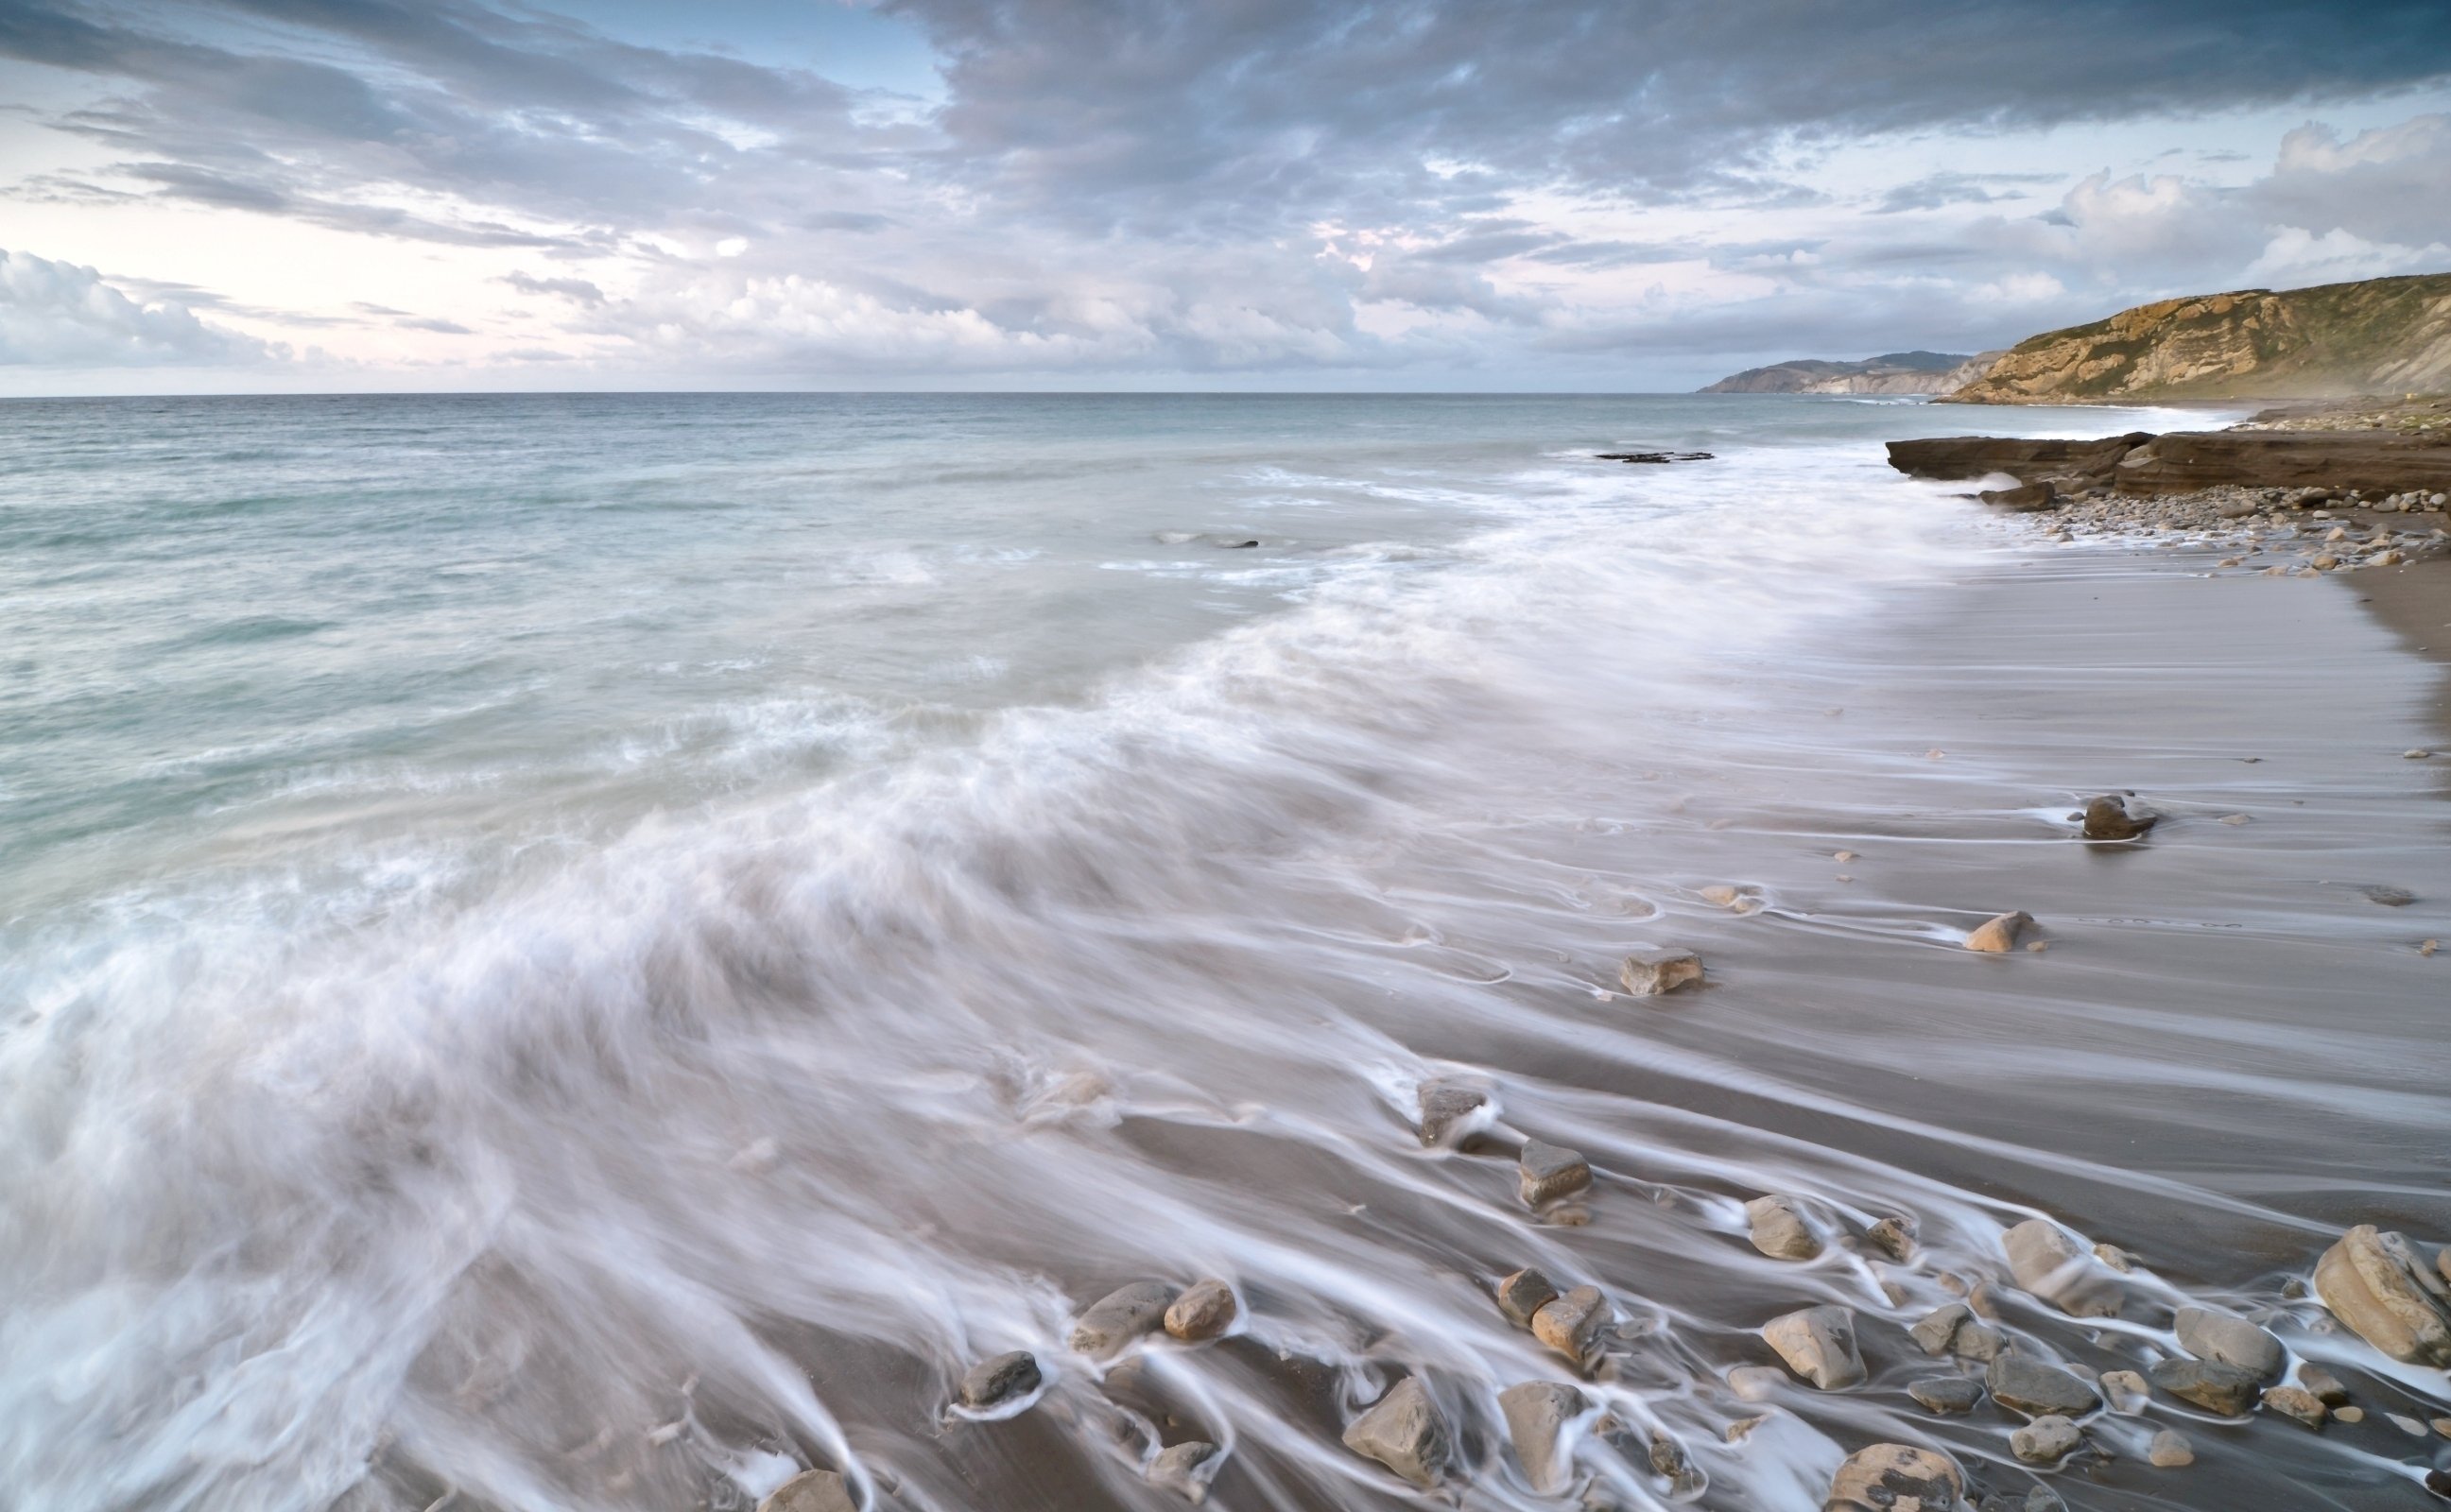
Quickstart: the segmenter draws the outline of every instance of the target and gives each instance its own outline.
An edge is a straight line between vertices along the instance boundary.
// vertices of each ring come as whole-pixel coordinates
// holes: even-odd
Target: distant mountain
[[[2274,398],[2430,392],[2451,388],[2451,273],[2331,284],[2277,293],[2259,289],[2164,300],[2126,310],[2104,320],[2038,335],[2009,350],[1981,376],[1947,397],[1957,403],[2077,403],[2165,398]]]
[[[1856,361],[1796,359],[1741,372],[1704,388],[1701,393],[1756,393],[1936,395],[1950,392],[1975,376],[1995,353],[1973,359],[1964,355],[1913,351],[1885,355]]]

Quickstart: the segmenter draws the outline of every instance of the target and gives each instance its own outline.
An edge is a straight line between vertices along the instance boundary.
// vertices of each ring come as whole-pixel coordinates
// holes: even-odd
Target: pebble
[[[1526,1267],[1500,1279],[1496,1288],[1496,1298],[1502,1311],[1516,1324],[1528,1328],[1539,1308],[1559,1295],[1553,1282],[1536,1268]]]
[[[2202,1308],[2187,1307],[2177,1309],[2173,1328],[2180,1346],[2197,1357],[2252,1371],[2261,1379],[2270,1379],[2279,1373],[2285,1358],[2279,1339],[2253,1323]]]
[[[2125,1273],[2132,1273],[2139,1263],[2138,1257],[2131,1252],[2107,1242],[2097,1242],[2092,1248],[2092,1253],[2100,1261],[2113,1270]]]
[[[2428,1491],[2439,1497],[2451,1499],[2451,1470],[2437,1468],[2428,1471],[2422,1483]]]
[[[1418,1377],[1407,1376],[1344,1430],[1341,1441],[1355,1452],[1379,1463],[1404,1479],[1424,1489],[1437,1483],[1447,1463],[1450,1438],[1445,1422]]]
[[[1914,1227],[1910,1220],[1900,1215],[1884,1216],[1867,1228],[1865,1236],[1868,1241],[1894,1260],[1905,1263],[1912,1253]]]
[[[2031,925],[2033,921],[2029,915],[2020,911],[1997,915],[1969,933],[1964,941],[1964,947],[1971,951],[1986,953],[2005,953],[2013,949],[2022,930]]]
[[[1575,1151],[1536,1139],[1527,1140],[1519,1155],[1519,1190],[1523,1203],[1536,1209],[1591,1187],[1591,1173],[1585,1158]]]
[[[2374,884],[2362,887],[2359,891],[2370,901],[2383,906],[2394,907],[2406,906],[2416,901],[2414,894],[2400,887],[2382,884]]]
[[[1205,1441],[1189,1441],[1162,1449],[1153,1459],[1147,1472],[1147,1479],[1151,1483],[1176,1492],[1196,1505],[1204,1504],[1207,1494],[1207,1479],[1197,1473],[1219,1454],[1218,1445]]]
[[[1760,1334],[1794,1373],[1824,1391],[1861,1384],[1867,1372],[1857,1348],[1854,1312],[1844,1306],[1821,1305],[1784,1314],[1764,1325]]]
[[[2042,1464],[2054,1463],[2075,1449],[2082,1441],[2082,1433],[2068,1417],[2048,1413],[2015,1430],[2010,1437],[2011,1451],[2021,1460],[2030,1464]]]
[[[1839,1465],[1824,1503],[1824,1512],[1956,1512],[1964,1490],[1963,1476],[1950,1457],[1931,1449],[1892,1444],[1877,1444],[1858,1451]]]
[[[1562,1433],[1566,1425],[1587,1409],[1588,1402],[1581,1392],[1571,1386],[1551,1382],[1531,1382],[1511,1386],[1499,1394],[1499,1404],[1517,1455],[1535,1492],[1545,1496],[1562,1490],[1572,1474],[1571,1458],[1560,1452]]]
[[[1036,1390],[1044,1379],[1035,1357],[1029,1350],[1014,1350],[978,1363],[964,1377],[958,1386],[958,1398],[962,1405],[973,1411],[989,1410]]]
[[[1996,1402],[2029,1416],[2084,1415],[2102,1405],[2102,1398],[2095,1388],[2069,1370],[2016,1354],[2003,1354],[1991,1361],[1985,1384]]]
[[[1223,1335],[1238,1316],[1239,1307],[1232,1289],[1223,1281],[1211,1279],[1198,1282],[1174,1300],[1164,1315],[1164,1328],[1170,1336],[1188,1342],[1206,1340]]]
[[[1938,1355],[1948,1352],[1960,1326],[1972,1320],[1973,1315],[1970,1307],[1961,1301],[1938,1308],[1910,1327],[1910,1334],[1928,1354]]]
[[[1815,1258],[1823,1252],[1823,1241],[1792,1198],[1782,1195],[1765,1195],[1747,1202],[1744,1207],[1750,1221],[1750,1241],[1758,1251],[1770,1257],[1802,1261]]]
[[[791,1479],[758,1503],[756,1512],[858,1512],[857,1503],[842,1476],[833,1471],[818,1469],[805,1472]]]
[[[1705,972],[1700,958],[1691,949],[1666,948],[1638,951],[1625,957],[1620,971],[1620,982],[1628,994],[1638,997],[1662,995],[1701,980]]]
[[[2334,1420],[2346,1424],[2354,1424],[2363,1422],[2365,1416],[2364,1410],[2357,1405],[2351,1405],[2331,1409],[2331,1415]]]
[[[2033,1218],[2018,1224],[2004,1233],[2003,1241],[2017,1285],[2074,1316],[2117,1316],[2121,1300],[2117,1286],[2106,1269],[2074,1238],[2048,1218]]]
[[[2302,1364],[2297,1373],[2299,1385],[2311,1392],[2328,1406],[2339,1406],[2350,1402],[2350,1394],[2344,1384],[2331,1370],[2322,1366],[2309,1362]]]
[[[2165,1429],[2155,1434],[2148,1446],[2147,1457],[2150,1464],[2165,1468],[2182,1467],[2192,1464],[2195,1457],[2189,1441],[2180,1432]]]
[[[1132,1340],[1161,1328],[1177,1292],[1168,1285],[1153,1281],[1129,1283],[1100,1299],[1082,1314],[1070,1335],[1069,1344],[1074,1350],[1097,1358],[1110,1357]]]
[[[2149,1384],[2141,1373],[2131,1370],[2112,1370],[2103,1374],[2099,1384],[2112,1410],[2125,1415],[2137,1415],[2150,1403]]]
[[[2420,955],[2429,958],[2436,954],[2440,947],[2440,940],[2428,939],[2421,943],[2419,950]]]
[[[1610,1310],[1602,1293],[1596,1287],[1584,1286],[1574,1289],[1541,1307],[1532,1318],[1532,1331],[1544,1345],[1578,1364],[1588,1357],[1609,1319]]]
[[[2151,829],[2158,821],[2159,815],[2132,808],[2122,796],[2102,794],[2088,801],[2083,811],[2081,836],[2088,841],[2125,841],[2138,838]]]
[[[2430,1425],[2435,1431],[2447,1439],[2451,1439],[2451,1417],[2430,1419]]]
[[[2265,1407],[2291,1418],[2309,1427],[2320,1428],[2327,1415],[2327,1407],[2310,1392],[2296,1386],[2282,1386],[2268,1388],[2262,1393],[2262,1403]]]
[[[1458,1134],[1472,1132],[1487,1122],[1484,1111],[1489,1109],[1489,1096],[1480,1089],[1447,1080],[1433,1080],[1422,1083],[1416,1095],[1420,1114],[1419,1137],[1423,1148],[1441,1146]]]
[[[2403,752],[2403,759],[2412,760],[2422,760],[2430,758],[2434,754],[2431,750],[2421,748],[2413,748]]]
[[[2211,1411],[2229,1416],[2243,1415],[2256,1398],[2260,1380],[2251,1372],[2233,1367],[2199,1360],[2168,1359],[2150,1365],[2147,1374],[2155,1387]]]
[[[1933,1377],[1911,1383],[1907,1388],[1911,1397],[1930,1411],[1941,1414],[1969,1412],[1981,1399],[1983,1392],[1978,1383],[1963,1377]]]

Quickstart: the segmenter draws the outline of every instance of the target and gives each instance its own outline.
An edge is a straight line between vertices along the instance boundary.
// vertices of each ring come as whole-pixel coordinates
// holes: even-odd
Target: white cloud
[[[2284,286],[2342,281],[2440,269],[2451,263],[2451,247],[2438,242],[2424,247],[2371,242],[2343,228],[2335,227],[2319,235],[2301,227],[2284,227],[2245,272],[2248,281]]]
[[[266,360],[276,354],[264,343],[203,321],[185,304],[167,300],[141,303],[104,280],[94,268],[0,248],[0,363],[76,368],[245,363]]]

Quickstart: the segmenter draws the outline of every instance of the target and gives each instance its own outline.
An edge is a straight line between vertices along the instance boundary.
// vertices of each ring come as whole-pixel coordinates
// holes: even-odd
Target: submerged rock
[[[1343,1443],[1357,1453],[1376,1461],[1411,1483],[1426,1488],[1438,1483],[1449,1456],[1450,1436],[1444,1420],[1418,1377],[1407,1376],[1343,1431]]]
[[[1043,1379],[1038,1362],[1029,1350],[1014,1350],[979,1362],[964,1377],[956,1389],[961,1405],[974,1411],[987,1411],[1036,1391]]]
[[[2305,1363],[2297,1370],[2298,1385],[2311,1392],[2328,1406],[2337,1407],[2347,1404],[2351,1398],[2347,1387],[2332,1371],[2317,1364]]]
[[[1233,1291],[1226,1283],[1215,1279],[1199,1281],[1172,1302],[1164,1314],[1165,1331],[1176,1338],[1191,1343],[1218,1337],[1233,1325],[1239,1309]]]
[[[2309,1427],[2321,1428],[2328,1413],[2326,1405],[2310,1392],[2297,1386],[2280,1386],[2267,1388],[2262,1393],[2261,1402],[2267,1409],[2293,1419]]]
[[[1527,1140],[1519,1155],[1519,1189],[1522,1200],[1534,1209],[1586,1189],[1591,1185],[1591,1171],[1583,1156],[1570,1149],[1535,1139]]]
[[[1954,1463],[1946,1455],[1931,1449],[1892,1444],[1877,1444],[1851,1455],[1836,1471],[1824,1505],[1826,1512],[1955,1512],[1962,1506],[1963,1478]]]
[[[1907,1388],[1911,1397],[1927,1409],[1939,1414],[1952,1414],[1970,1411],[1981,1399],[1984,1390],[1977,1383],[1964,1377],[1946,1376],[1924,1379],[1912,1383]]]
[[[1844,1306],[1822,1305],[1781,1315],[1764,1326],[1760,1333],[1794,1372],[1823,1391],[1862,1384],[1867,1374],[1856,1345],[1854,1312]]]
[[[2178,1308],[2173,1327],[2179,1344],[2194,1356],[2255,1372],[2260,1379],[2269,1380],[2280,1372],[2284,1357],[2280,1340],[2254,1323],[2201,1308],[2189,1307]]]
[[[1516,1453],[1535,1492],[1546,1495],[1564,1489],[1573,1466],[1561,1442],[1564,1428],[1588,1407],[1584,1394],[1569,1385],[1550,1382],[1529,1382],[1500,1391],[1499,1401]]]
[[[1528,1328],[1539,1309],[1560,1295],[1554,1284],[1538,1268],[1526,1267],[1500,1279],[1496,1289],[1496,1299],[1502,1311],[1518,1325]]]
[[[842,1476],[831,1470],[814,1469],[792,1478],[758,1503],[757,1512],[858,1512],[858,1504]]]
[[[2149,1386],[2144,1375],[2134,1370],[2105,1371],[2098,1384],[2112,1411],[2127,1415],[2135,1415],[2142,1412],[2150,1401]]]
[[[1744,1208],[1750,1222],[1750,1240],[1757,1250],[1772,1257],[1794,1260],[1812,1260],[1823,1251],[1823,1241],[1792,1198],[1781,1195],[1767,1195],[1747,1201]]]
[[[2133,808],[2119,795],[2104,795],[2089,799],[2084,808],[2081,834],[2088,841],[2126,841],[2141,837],[2158,823],[2159,815]]]
[[[2078,1447],[2082,1441],[2082,1433],[2068,1417],[2052,1414],[2038,1417],[2010,1435],[2011,1450],[2019,1459],[2030,1464],[2045,1464],[2054,1463]]]
[[[1704,971],[1700,958],[1691,949],[1666,948],[1637,951],[1625,957],[1620,969],[1620,982],[1626,992],[1634,996],[1657,996],[1701,980]]]
[[[1196,1505],[1205,1504],[1209,1478],[1199,1473],[1219,1454],[1218,1445],[1205,1441],[1190,1441],[1162,1449],[1152,1460],[1146,1477],[1150,1483],[1175,1491]]]
[[[2031,926],[2033,920],[2021,910],[1993,917],[1969,933],[1964,941],[1965,949],[1984,953],[2007,953],[2014,949],[2023,931]]]
[[[2424,1268],[2404,1236],[2363,1224],[2350,1230],[2323,1255],[2314,1271],[2315,1289],[2322,1302],[2339,1320],[2382,1352],[2402,1362],[2451,1368],[2451,1298],[2441,1277]]]
[[[1603,1294],[1596,1287],[1584,1286],[1574,1289],[1541,1307],[1532,1318],[1532,1331],[1544,1345],[1579,1364],[1590,1354],[1611,1314]]]
[[[2156,1433],[2150,1442],[2147,1452],[2148,1462],[2159,1468],[2182,1467],[2192,1464],[2195,1458],[2190,1442],[2179,1432],[2166,1429]]]
[[[1866,1229],[1865,1237],[1870,1243],[1894,1260],[1904,1262],[1911,1258],[1914,1248],[1914,1227],[1911,1220],[1901,1215],[1890,1215],[1877,1220]]]
[[[2094,1411],[2103,1402],[2095,1387],[2067,1369],[2015,1354],[2001,1354],[1990,1363],[1985,1383],[1992,1397],[2003,1405],[2031,1416],[2052,1415],[2080,1416]]]
[[[1489,1096],[1482,1090],[1454,1081],[1441,1079],[1422,1082],[1417,1093],[1417,1101],[1420,1114],[1419,1137],[1423,1148],[1437,1147],[1448,1143],[1452,1137],[1471,1131],[1486,1120],[1480,1115],[1489,1106]]]
[[[2109,1273],[2080,1243],[2049,1219],[2036,1218],[2020,1223],[2007,1231],[2003,1238],[2012,1273],[2020,1287],[2074,1316],[2117,1316],[2120,1304],[2118,1286]]]
[[[1994,1493],[1984,1496],[1977,1507],[1977,1512],[2066,1512],[2066,1505],[2056,1493],[2045,1485],[2036,1484],[2022,1492]]]
[[[2154,1363],[2147,1371],[2153,1386],[2213,1412],[2230,1416],[2243,1415],[2258,1396],[2261,1381],[2253,1372],[2234,1367],[2200,1360],[2168,1359]]]
[[[1094,1358],[1109,1357],[1134,1339],[1159,1329],[1177,1293],[1165,1283],[1146,1281],[1127,1284],[1100,1299],[1082,1314],[1069,1338],[1070,1347]]]

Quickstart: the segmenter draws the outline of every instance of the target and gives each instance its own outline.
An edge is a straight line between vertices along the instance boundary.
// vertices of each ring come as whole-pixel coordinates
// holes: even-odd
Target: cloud
[[[0,248],[0,364],[34,364],[70,368],[249,363],[268,360],[277,354],[264,344],[205,322],[184,304],[170,300],[140,302],[116,288],[92,268]]]

